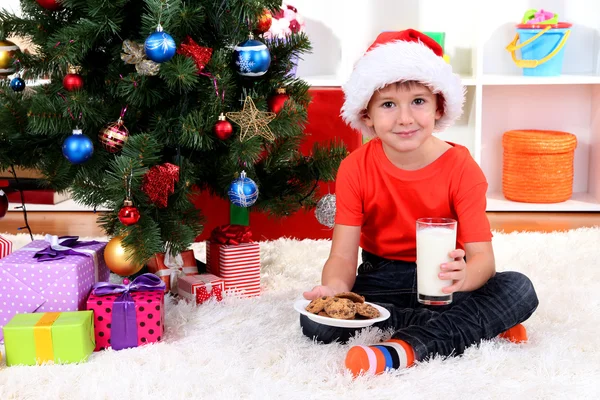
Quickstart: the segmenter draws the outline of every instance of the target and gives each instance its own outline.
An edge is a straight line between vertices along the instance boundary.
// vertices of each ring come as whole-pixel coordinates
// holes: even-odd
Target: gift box
[[[76,236],[62,237],[47,235],[45,240],[36,240],[0,260],[0,270],[1,304],[6,303],[0,307],[0,327],[8,323],[15,314],[40,312],[53,312],[85,310],[86,300],[94,283],[108,280],[110,273],[104,261],[104,249],[107,243],[94,241],[82,242]],[[0,331],[0,342],[3,337]]]
[[[0,259],[9,255],[12,251],[12,242],[4,237],[0,236]]]
[[[197,275],[184,276],[178,280],[178,292],[179,296],[189,301],[194,301],[198,304],[202,304],[213,296],[217,301],[221,301],[225,287],[223,279],[212,274],[201,274]]]
[[[33,365],[45,363],[76,363],[86,361],[94,348],[93,315],[92,311],[79,311],[75,312],[57,312],[17,314],[3,327],[7,365]]]
[[[207,272],[218,276],[223,279],[226,292],[232,291],[241,297],[250,297],[260,295],[260,249],[259,244],[252,241],[249,227],[237,225],[224,225],[214,229],[206,245],[206,258]]]
[[[194,255],[193,250],[187,250],[176,256],[166,255],[163,253],[158,253],[147,262],[148,271],[160,277],[165,283],[165,292],[170,292],[177,293],[177,282],[179,278],[188,275],[194,275],[198,274],[198,271]]]
[[[162,341],[164,329],[164,293],[165,283],[155,275],[147,273],[138,276],[132,281],[124,280],[124,284],[115,284],[103,282],[95,284],[87,302],[87,308],[94,311],[95,352],[111,347],[116,350],[141,346],[145,344]]]

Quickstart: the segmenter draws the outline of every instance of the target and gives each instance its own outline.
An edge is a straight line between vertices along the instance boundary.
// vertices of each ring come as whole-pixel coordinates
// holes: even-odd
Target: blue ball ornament
[[[78,129],[73,130],[73,134],[66,138],[62,146],[63,155],[73,164],[81,164],[87,161],[92,156],[94,149],[91,139],[87,136],[82,134],[82,130]]]
[[[11,89],[16,92],[20,92],[24,90],[26,86],[25,82],[22,78],[18,77],[16,77],[11,80],[10,85]]]
[[[152,33],[146,40],[144,46],[145,53],[148,58],[149,59],[157,63],[162,63],[170,60],[176,54],[176,44],[173,38],[167,33],[163,31],[161,26],[159,25],[156,32]]]
[[[263,75],[267,72],[271,62],[271,56],[267,46],[263,43],[252,38],[252,35],[249,39],[235,46],[233,54],[233,59],[235,66],[236,72],[241,75],[247,77],[259,77]]]
[[[239,178],[235,179],[231,184],[228,191],[230,202],[239,207],[250,207],[256,202],[259,192],[257,185],[253,180],[247,177],[245,172],[242,171]]]

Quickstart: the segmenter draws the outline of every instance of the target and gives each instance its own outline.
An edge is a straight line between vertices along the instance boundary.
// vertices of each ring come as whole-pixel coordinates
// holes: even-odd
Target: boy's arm
[[[311,300],[321,296],[330,296],[342,292],[350,291],[354,284],[356,277],[356,270],[358,262],[358,252],[361,228],[360,226],[353,226],[336,224],[334,228],[331,251],[322,272],[322,280],[321,285],[314,288],[310,291],[304,293],[304,297]]]
[[[476,290],[483,286],[489,279],[495,275],[495,260],[491,241],[486,242],[477,242],[465,243],[465,250],[467,262],[466,265],[466,278],[460,290],[461,291],[467,292]]]

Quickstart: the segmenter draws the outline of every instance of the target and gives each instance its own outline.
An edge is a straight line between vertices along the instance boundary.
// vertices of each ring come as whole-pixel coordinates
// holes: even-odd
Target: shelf
[[[507,200],[502,193],[490,193],[487,197],[487,211],[508,211],[512,212],[521,211],[531,212],[535,211],[544,212],[593,212],[600,211],[600,202],[590,194],[581,193],[574,193],[571,199],[561,203],[545,203],[541,204],[535,203],[524,203]]]
[[[94,211],[93,208],[88,207],[80,204],[71,199],[55,204],[26,204],[26,208],[28,212],[43,211],[51,212],[62,211]],[[15,209],[15,207],[19,207],[21,203],[10,203],[8,211],[11,212],[22,212],[22,209]],[[108,209],[104,208],[99,208],[95,211],[109,211]]]
[[[341,87],[346,83],[347,79],[342,79],[341,77],[333,75],[322,75],[318,76],[298,76],[312,86],[319,87]],[[475,86],[476,82],[476,78],[472,76],[466,75],[460,75],[462,82],[464,86]],[[600,76],[599,81],[600,83]]]
[[[578,75],[570,74],[553,77],[541,77],[531,76],[513,75],[487,74],[480,77],[479,79],[482,85],[555,85],[591,84],[600,84],[600,75],[592,74],[584,74]]]

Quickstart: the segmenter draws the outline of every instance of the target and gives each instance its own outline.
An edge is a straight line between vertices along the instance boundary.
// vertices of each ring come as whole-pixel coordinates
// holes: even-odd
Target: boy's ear
[[[361,111],[361,118],[363,121],[367,126],[368,127],[373,127],[373,125],[374,125],[372,120],[368,114],[367,108]]]
[[[439,94],[436,94],[436,103],[437,107],[436,111],[435,118],[436,121],[440,119],[443,116],[444,112],[444,99],[443,95]]]

